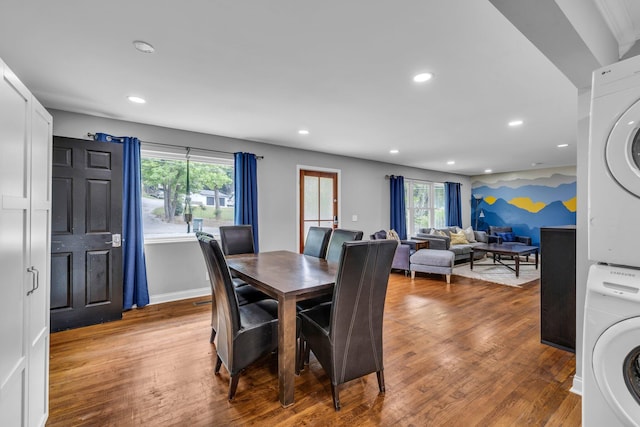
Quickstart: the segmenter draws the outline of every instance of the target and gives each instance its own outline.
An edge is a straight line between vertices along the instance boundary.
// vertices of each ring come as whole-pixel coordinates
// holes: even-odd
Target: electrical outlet
[[[353,216],[352,214],[352,222],[357,222],[358,220],[358,215],[354,214]]]

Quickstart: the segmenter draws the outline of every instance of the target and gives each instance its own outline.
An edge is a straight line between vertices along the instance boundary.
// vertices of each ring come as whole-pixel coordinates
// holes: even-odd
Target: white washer
[[[640,55],[595,71],[593,75],[590,139],[589,145],[588,200],[589,236],[588,241],[589,259],[599,262],[636,267],[640,267],[640,255],[637,244],[640,239],[640,227],[635,226],[640,213]]]
[[[603,265],[593,265],[590,270],[587,285],[584,332],[582,420],[584,427],[640,426],[640,270]]]

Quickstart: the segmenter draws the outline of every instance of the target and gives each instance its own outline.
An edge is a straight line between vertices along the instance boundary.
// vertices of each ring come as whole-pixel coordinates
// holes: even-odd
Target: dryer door
[[[616,123],[611,131],[607,140],[605,156],[608,167],[612,175],[619,184],[629,192],[640,198],[640,100],[634,103],[620,118]]]
[[[600,336],[595,345],[593,352],[592,366],[599,390],[617,416],[624,424],[637,426],[640,421],[640,318],[638,317],[622,321],[610,327]]]

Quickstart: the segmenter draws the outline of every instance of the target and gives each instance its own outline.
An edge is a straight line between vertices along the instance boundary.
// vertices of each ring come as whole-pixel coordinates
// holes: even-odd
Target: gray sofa
[[[430,233],[431,229],[420,229],[420,230],[413,239],[422,240],[428,240],[430,249],[448,250],[454,253],[455,257],[454,262],[457,263],[465,262],[469,261],[472,247],[484,243],[488,243],[488,237],[486,232],[482,231],[474,231],[474,238],[477,242],[471,242],[468,244],[463,244],[451,245],[451,240],[450,235],[451,231],[457,232],[462,229],[458,227],[447,227],[449,228],[437,229],[438,230],[444,232],[445,236]],[[478,259],[484,257],[484,253],[476,252],[474,255],[474,259]]]

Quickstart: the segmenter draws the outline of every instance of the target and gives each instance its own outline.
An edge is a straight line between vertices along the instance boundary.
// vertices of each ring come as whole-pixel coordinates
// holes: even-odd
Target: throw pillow
[[[435,230],[434,228],[434,234],[438,236],[447,237],[447,234],[443,231],[439,230]]]
[[[466,240],[470,243],[474,243],[478,241],[476,241],[474,232],[471,226],[467,227],[469,228],[463,230]]]
[[[496,234],[500,237],[501,237],[503,242],[516,242],[515,235],[513,232],[501,232]]]
[[[392,229],[387,232],[387,239],[389,240],[393,240],[400,241],[399,235],[397,233],[394,229]]]
[[[468,244],[469,243],[465,237],[465,236],[464,232],[456,233],[452,232],[450,233],[451,241],[451,245],[453,245]]]

